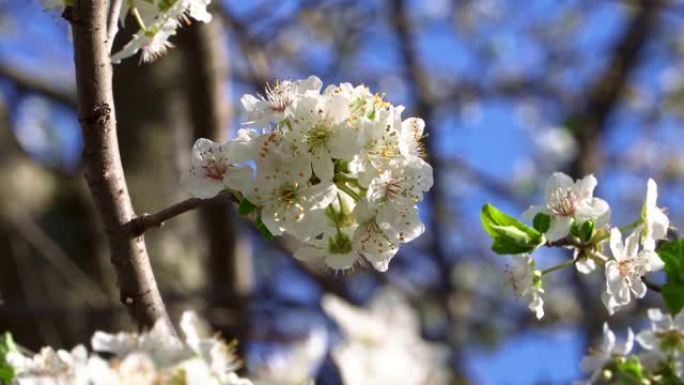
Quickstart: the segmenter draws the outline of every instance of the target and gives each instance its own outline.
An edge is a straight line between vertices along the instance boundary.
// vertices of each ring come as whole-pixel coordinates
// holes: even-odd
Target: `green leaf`
[[[545,233],[549,229],[551,220],[551,217],[547,214],[542,213],[538,213],[534,218],[533,221],[533,225],[534,229],[535,229],[541,233]]]
[[[491,204],[487,204],[482,207],[481,220],[484,228],[494,240],[492,250],[499,254],[519,254],[533,251],[538,246],[544,241],[543,237],[540,232],[511,216],[507,215]]]
[[[264,238],[270,241],[274,239],[274,236],[266,226],[263,222],[261,218],[261,213],[259,212],[255,221],[255,225]]]
[[[238,210],[239,215],[244,216],[245,216],[253,212],[257,209],[257,206],[245,198],[242,198],[239,203]]]
[[[670,312],[674,315],[678,314],[684,307],[684,282],[678,281],[669,281],[662,287],[662,292],[663,298],[667,307]]]
[[[10,352],[16,352],[17,348],[10,333],[6,332],[0,338],[0,383],[5,384],[11,384],[16,374],[14,369],[6,360],[6,355]]]
[[[659,246],[656,251],[659,256],[665,264],[665,270],[669,280],[684,281],[684,239],[678,239],[664,243]]]

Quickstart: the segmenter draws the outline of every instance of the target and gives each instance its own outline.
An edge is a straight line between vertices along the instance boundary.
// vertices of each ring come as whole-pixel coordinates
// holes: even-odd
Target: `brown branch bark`
[[[131,235],[127,225],[135,216],[121,163],[117,136],[115,112],[112,91],[112,67],[109,57],[107,27],[107,0],[77,0],[75,5],[65,10],[64,17],[71,22],[73,33],[76,74],[78,115],[83,134],[84,144],[83,162],[87,181],[100,212],[108,240],[112,262],[116,271],[121,300],[135,321],[142,327],[151,327],[158,319],[170,324],[165,307],[157,286],[143,237]]]
[[[197,209],[208,209],[212,210],[211,206],[219,204],[225,204],[235,200],[234,196],[228,190],[220,193],[215,197],[207,199],[191,198],[177,203],[152,214],[144,214],[133,219],[127,225],[130,231],[134,234],[140,235],[152,228],[161,227],[167,221],[181,214]],[[318,271],[314,268],[300,261],[295,260],[295,264],[321,286],[321,288],[327,292],[332,293],[343,298],[349,302],[356,303],[346,288],[345,280],[337,277],[333,277],[325,271]],[[296,249],[296,240],[286,237],[274,239],[274,244],[277,249],[285,254],[292,255]],[[252,221],[248,222],[253,225]],[[254,228],[257,233],[259,232]]]
[[[190,198],[151,214],[142,214],[130,220],[126,225],[132,236],[140,236],[148,230],[152,228],[158,228],[163,226],[165,222],[177,216],[201,207],[205,207],[223,203],[227,203],[235,200],[231,192],[225,191],[212,198],[206,199],[194,198]]]

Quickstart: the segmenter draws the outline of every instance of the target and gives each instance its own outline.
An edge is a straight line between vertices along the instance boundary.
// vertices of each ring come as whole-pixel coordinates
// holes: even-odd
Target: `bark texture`
[[[86,179],[100,213],[108,241],[112,262],[115,267],[121,302],[125,305],[135,321],[142,327],[151,327],[159,318],[168,322],[168,316],[154,276],[143,236],[133,236],[127,225],[135,216],[121,162],[116,127],[116,117],[112,89],[112,66],[109,58],[107,28],[107,0],[77,0],[74,6],[67,8],[64,15],[72,23],[76,74],[78,115],[83,134],[84,146],[83,160]]]

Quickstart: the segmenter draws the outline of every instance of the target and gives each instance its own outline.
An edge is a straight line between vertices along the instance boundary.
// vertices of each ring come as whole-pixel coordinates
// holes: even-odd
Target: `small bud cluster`
[[[269,235],[291,234],[304,244],[294,255],[301,260],[324,260],[329,267],[340,270],[349,268],[364,258],[380,271],[385,271],[401,244],[411,241],[424,232],[424,226],[418,214],[417,206],[433,184],[432,167],[422,159],[424,122],[417,118],[402,119],[403,106],[394,106],[364,86],[353,86],[348,83],[332,85],[321,91],[322,83],[316,76],[304,80],[279,82],[267,88],[262,96],[244,95],[241,100],[250,120],[235,138],[224,145],[200,138],[193,147],[191,168],[183,175],[182,183],[190,193],[199,198],[210,198],[225,189],[231,189],[246,205],[256,209],[258,225]]]

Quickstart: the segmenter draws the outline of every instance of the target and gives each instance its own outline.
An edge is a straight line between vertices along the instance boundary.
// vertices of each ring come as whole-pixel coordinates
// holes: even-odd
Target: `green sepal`
[[[622,381],[619,383],[627,385],[639,385],[643,384],[643,380],[647,378],[645,370],[640,361],[639,356],[634,355],[624,358],[618,358],[615,362],[616,371]]]
[[[348,236],[340,231],[333,237],[329,237],[329,251],[334,254],[346,254],[352,252],[352,243]]]
[[[159,0],[158,7],[158,8],[160,12],[164,12],[168,11],[171,7],[173,7],[178,0]]]
[[[271,232],[266,226],[263,222],[261,216],[261,212],[259,212],[256,217],[255,224],[256,227],[264,238],[270,241],[274,239],[274,235]]]
[[[250,214],[256,210],[257,206],[245,198],[242,198],[239,203],[238,210],[239,215],[244,216]]]
[[[592,220],[588,220],[579,225],[578,231],[578,236],[582,242],[589,242],[593,238],[595,230],[595,222]]]
[[[6,357],[8,353],[18,351],[16,344],[15,344],[11,335],[9,332],[5,332],[0,338],[0,384],[11,384],[16,374],[15,369],[7,362]]]

